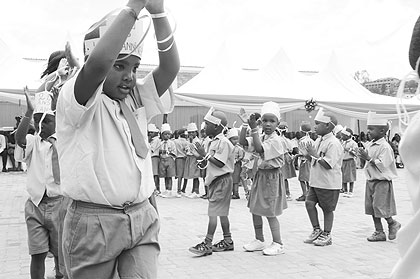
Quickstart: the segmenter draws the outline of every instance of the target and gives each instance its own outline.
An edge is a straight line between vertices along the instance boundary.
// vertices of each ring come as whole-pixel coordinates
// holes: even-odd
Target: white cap
[[[84,41],[84,56],[90,55],[92,51],[100,39],[118,15],[118,12],[115,12],[108,15],[103,19],[95,24],[90,28],[85,36]],[[136,20],[134,25],[132,29],[122,47],[120,54],[129,54],[137,56],[141,59],[143,48],[143,44],[136,48],[138,44],[142,38],[144,33],[143,29],[142,20]]]
[[[343,128],[343,126],[339,124],[335,126],[333,130],[333,133],[336,134],[340,132],[342,132]]]
[[[159,132],[159,130],[156,126],[155,124],[151,123],[149,124],[148,125],[148,132]]]
[[[200,126],[200,130],[206,129],[205,128],[205,122],[202,122]]]
[[[324,112],[323,108],[320,108],[318,111],[317,115],[315,116],[314,120],[324,123],[329,123],[331,122],[331,118],[329,116],[325,116],[325,112]]]
[[[168,131],[172,133],[170,125],[168,123],[164,123],[163,125],[162,123],[161,129],[161,133],[166,132],[164,131]]]
[[[351,133],[347,131],[347,127],[343,127],[340,132],[344,135],[349,136],[351,136]]]
[[[228,130],[226,137],[229,139],[233,137],[238,137],[239,135],[238,129],[234,128],[232,128]]]
[[[386,118],[380,117],[374,112],[369,111],[367,117],[367,125],[380,126],[386,126],[388,125],[388,121]]]
[[[191,132],[198,131],[198,129],[196,123],[189,123],[187,126],[187,132]]]
[[[214,116],[211,114],[216,110],[212,107],[211,107],[205,116],[204,119],[205,120],[216,125],[220,125],[221,123],[221,119]],[[202,123],[202,128],[200,129],[204,129],[203,125]]]
[[[277,103],[270,101],[269,102],[263,103],[261,110],[261,116],[263,116],[265,114],[272,114],[276,116],[279,121],[280,119],[280,109]]]

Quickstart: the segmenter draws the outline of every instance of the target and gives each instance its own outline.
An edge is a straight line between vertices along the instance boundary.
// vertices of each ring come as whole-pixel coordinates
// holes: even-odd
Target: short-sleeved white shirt
[[[284,164],[284,155],[287,151],[283,145],[283,141],[280,136],[273,132],[272,134],[260,136],[264,153],[256,160],[258,160],[257,164],[258,168],[263,169],[281,168]],[[254,152],[255,150],[253,139],[253,137],[247,137],[248,144],[247,151],[250,152]]]
[[[223,175],[227,173],[233,173],[234,165],[234,158],[233,153],[234,147],[232,143],[220,132],[210,143],[208,152],[216,159],[225,164],[222,168],[218,167],[209,162],[208,164],[205,181],[205,185],[210,185],[213,180],[217,177]]]
[[[397,178],[397,171],[393,151],[390,145],[384,137],[376,141],[372,141],[367,144],[366,147],[368,154],[374,162],[374,164],[366,162],[365,168],[366,180],[391,180]]]
[[[67,81],[61,90],[57,105],[57,146],[59,154],[61,169],[61,183],[63,194],[73,199],[112,206],[120,206],[127,202],[141,202],[148,198],[154,191],[153,175],[150,151],[144,159],[137,156],[131,140],[131,135],[128,125],[117,101],[111,99],[103,93],[102,83],[84,107],[75,100],[74,87],[78,72],[75,77]],[[173,107],[173,95],[167,92],[159,99],[152,72],[143,79],[137,81],[134,97],[129,96],[124,100],[133,112],[144,138],[144,144],[148,146],[147,137],[147,123],[155,115],[169,112]]]
[[[332,169],[327,169],[320,165],[318,162],[314,161],[312,163],[310,173],[310,178],[309,185],[312,187],[326,189],[342,189],[342,174],[341,169],[343,157],[343,148],[340,142],[331,132],[321,137],[318,137],[315,142],[315,146],[317,151],[317,155],[322,157],[322,158]]]
[[[46,140],[42,140],[40,136],[28,134],[26,137],[26,148],[24,149],[17,145],[16,145],[14,154],[16,161],[27,163],[27,191],[29,194],[31,200],[37,207],[42,199],[45,191],[48,197],[53,197],[61,195],[60,185],[55,184],[52,169],[52,144]]]

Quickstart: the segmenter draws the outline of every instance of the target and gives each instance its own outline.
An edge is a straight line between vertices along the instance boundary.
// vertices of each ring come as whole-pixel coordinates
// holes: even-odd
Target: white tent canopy
[[[296,71],[284,51],[280,50],[265,66],[258,70],[245,70],[233,62],[234,58],[224,44],[213,62],[201,71],[198,75],[175,91],[177,97],[182,100],[209,107],[210,106],[229,112],[237,113],[241,107],[251,111],[259,110],[262,104],[267,101],[273,101],[278,103],[282,113],[298,109],[303,109],[307,100],[313,99],[319,106],[343,115],[359,119],[366,119],[368,111],[376,111],[380,116],[390,119],[398,119],[396,108],[397,98],[372,93],[361,85],[351,77],[343,73],[339,66],[336,55],[332,54],[324,69],[317,73],[308,74]],[[410,114],[420,110],[420,101],[414,98],[401,100]]]

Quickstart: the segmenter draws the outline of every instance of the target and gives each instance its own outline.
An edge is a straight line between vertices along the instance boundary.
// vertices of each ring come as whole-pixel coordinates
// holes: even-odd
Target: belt
[[[95,213],[99,212],[106,213],[126,213],[133,210],[138,209],[148,204],[149,200],[147,199],[143,201],[138,203],[128,202],[125,203],[121,206],[113,206],[88,202],[81,201],[77,200],[74,200],[71,207],[75,209],[78,208],[82,208],[86,212]]]

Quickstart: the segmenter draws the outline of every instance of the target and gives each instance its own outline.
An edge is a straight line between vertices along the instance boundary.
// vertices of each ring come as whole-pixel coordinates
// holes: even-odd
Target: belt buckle
[[[123,202],[122,208],[123,206],[123,211],[126,213],[128,209],[133,203],[134,202],[125,202],[124,204]]]

